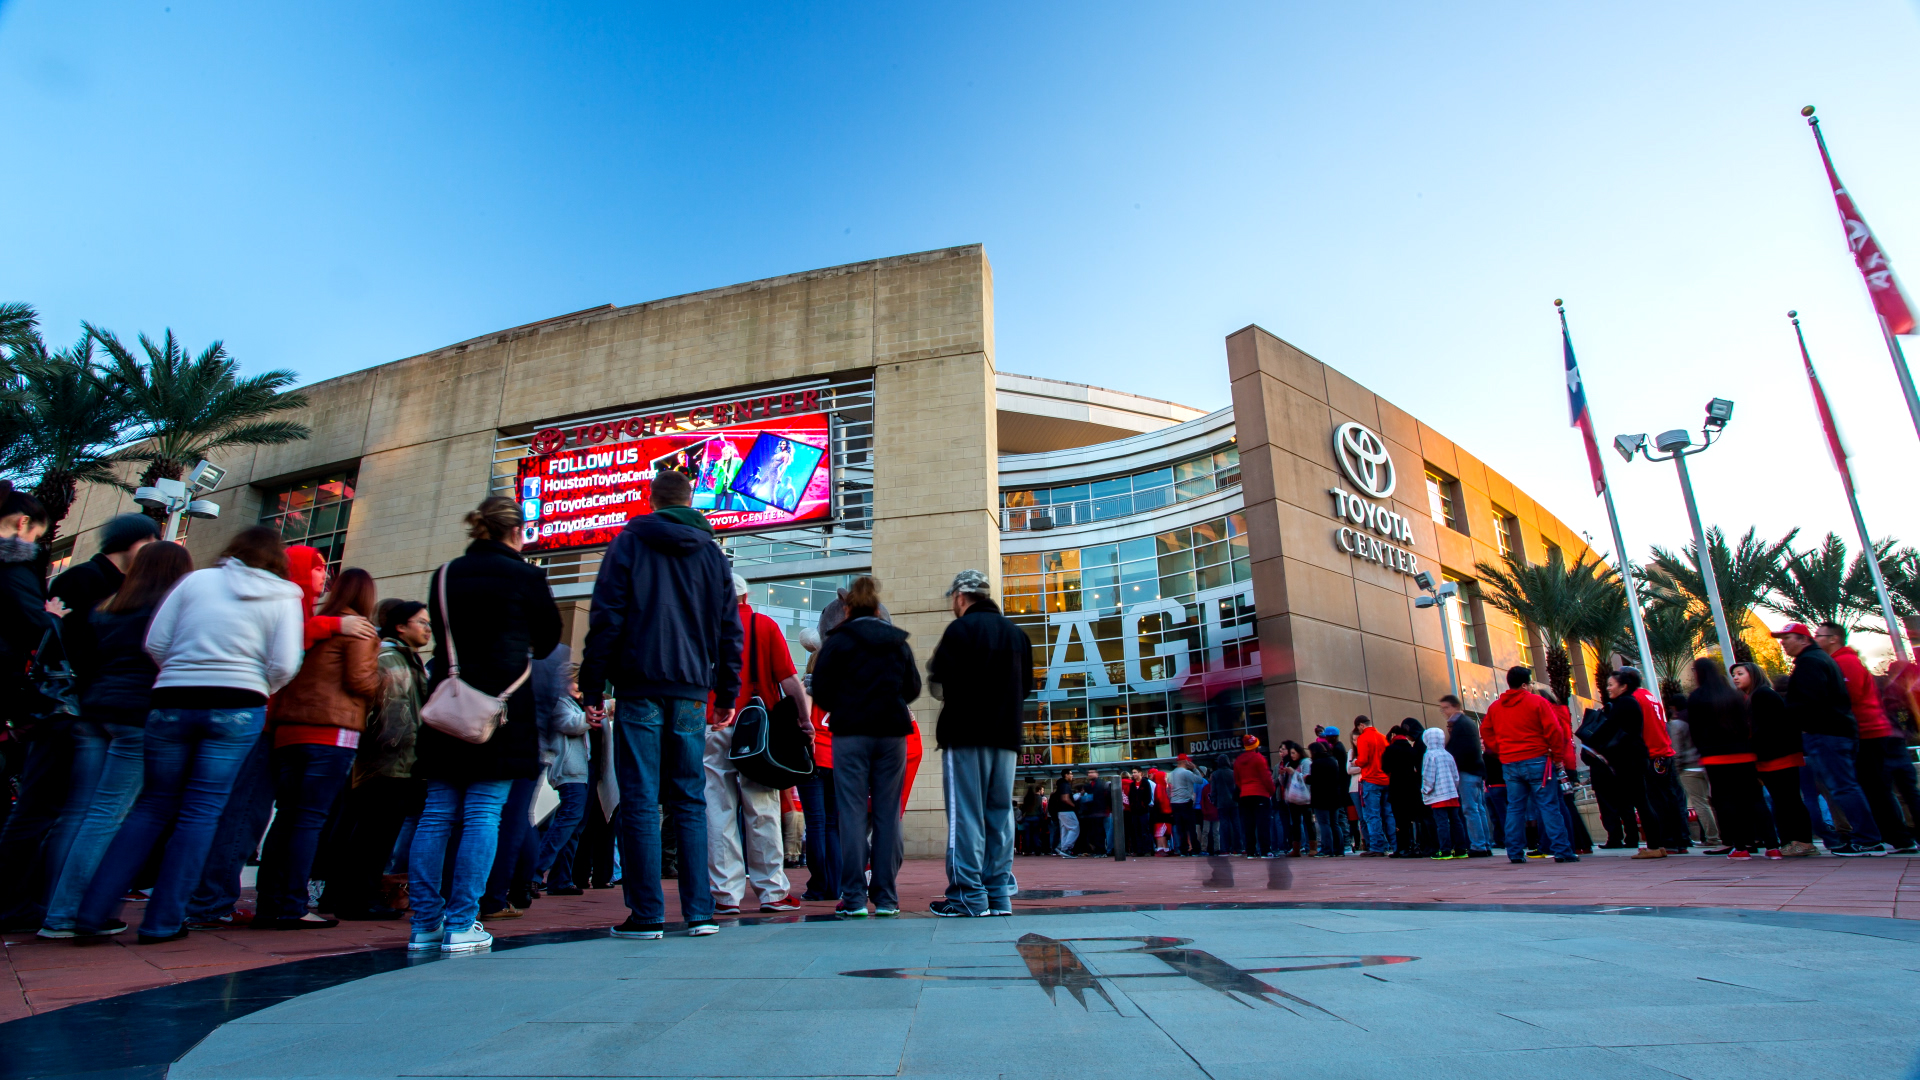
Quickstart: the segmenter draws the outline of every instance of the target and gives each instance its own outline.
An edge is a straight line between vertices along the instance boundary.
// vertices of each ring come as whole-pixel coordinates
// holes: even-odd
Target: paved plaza
[[[185,968],[153,989],[54,1008],[0,1027],[0,1077],[130,1077],[645,1076],[1180,1077],[1509,1077],[1867,1078],[1907,1076],[1920,1044],[1909,1019],[1920,1002],[1920,920],[1890,917],[1859,894],[1900,889],[1909,860],[1822,860],[1729,867],[1723,859],[1674,859],[1657,868],[1606,857],[1571,866],[1238,860],[1020,860],[1024,894],[1012,919],[839,921],[823,914],[729,921],[716,938],[626,942],[603,936],[616,893],[541,901],[525,919],[495,923],[500,940],[490,955],[409,957],[379,924],[292,935],[234,931],[146,949],[8,941],[15,967],[36,957],[164,964],[169,949]],[[939,865],[909,863],[913,892],[932,892]],[[234,968],[223,951],[245,948],[258,962]],[[1703,903],[1746,889],[1759,903]],[[194,956],[217,970],[188,979]]]
[[[425,962],[297,997],[222,1025],[172,1067],[174,1080],[239,1080],[251,1077],[811,1076],[1215,1078],[1473,1077],[1706,1078],[1899,1076],[1914,1054],[1911,1018],[1920,1003],[1920,940],[1699,918],[1331,908],[1315,910],[1163,911],[1026,915],[1005,919],[743,924],[713,938],[636,942],[599,938]]]

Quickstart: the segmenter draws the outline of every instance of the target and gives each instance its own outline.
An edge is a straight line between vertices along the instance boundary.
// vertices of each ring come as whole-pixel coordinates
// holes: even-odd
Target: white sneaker
[[[687,932],[689,937],[708,936],[717,934],[718,928],[714,922],[710,921],[689,922]]]
[[[493,941],[493,936],[484,930],[482,923],[476,921],[469,930],[451,931],[447,933],[440,947],[443,952],[470,952],[489,948]]]
[[[412,929],[407,947],[408,951],[427,951],[440,949],[445,937],[443,924],[437,924],[429,930]]]

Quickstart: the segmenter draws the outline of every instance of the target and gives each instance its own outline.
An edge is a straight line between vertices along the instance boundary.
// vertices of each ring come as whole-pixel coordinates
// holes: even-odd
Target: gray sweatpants
[[[992,747],[955,747],[944,750],[943,769],[948,826],[946,865],[949,881],[947,898],[977,916],[992,910],[1010,910],[1012,894],[1017,890],[1012,867],[1015,823],[1013,793],[1016,752]]]

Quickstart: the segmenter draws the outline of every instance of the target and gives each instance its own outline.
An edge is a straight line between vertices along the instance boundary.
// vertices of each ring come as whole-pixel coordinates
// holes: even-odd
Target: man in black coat
[[[1849,829],[1840,833],[1841,844],[1829,849],[1832,855],[1852,857],[1885,855],[1879,831],[1855,771],[1858,731],[1846,682],[1836,660],[1813,640],[1813,630],[1798,622],[1790,623],[1774,634],[1794,663],[1785,696],[1789,714],[1801,730],[1805,764],[1831,804],[1846,817]]]
[[[649,494],[654,513],[632,517],[610,547],[597,573],[579,683],[590,718],[601,718],[606,684],[612,683],[616,697],[615,767],[622,800],[617,822],[629,919],[610,931],[614,937],[656,939],[663,934],[665,902],[661,886],[660,806],[663,798],[671,805],[679,842],[678,886],[683,916],[693,937],[716,932],[709,874],[703,753],[710,698],[715,729],[732,725],[740,685],[743,635],[730,567],[705,517],[691,507],[691,484],[683,474],[663,468],[654,474]]]
[[[1014,817],[1013,784],[1024,719],[1024,701],[1033,690],[1032,641],[993,602],[987,577],[977,570],[962,570],[946,593],[956,620],[949,624],[928,665],[932,694],[943,702],[935,738],[942,752],[946,810],[949,816],[946,898],[931,905],[934,914],[946,916],[1011,915],[1015,884],[1012,869]]]

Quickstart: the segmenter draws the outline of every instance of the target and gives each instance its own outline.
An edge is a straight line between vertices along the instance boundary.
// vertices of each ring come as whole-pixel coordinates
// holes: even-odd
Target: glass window
[[[1488,663],[1482,646],[1486,636],[1481,632],[1479,599],[1476,582],[1449,572],[1443,572],[1445,579],[1456,584],[1459,591],[1447,603],[1447,613],[1454,640],[1455,655],[1458,660],[1479,664]]]
[[[1464,520],[1461,516],[1460,495],[1457,481],[1428,466],[1426,480],[1431,518],[1438,524],[1444,525],[1462,533],[1466,532]]]
[[[1239,484],[1239,461],[1237,447],[1232,445],[1173,465],[1132,474],[1054,488],[1010,489],[1001,492],[1003,529],[1018,531],[1059,527],[1115,518],[1152,511],[1176,502],[1196,498]],[[1051,506],[1051,510],[1042,513],[1038,508]]]
[[[264,513],[259,523],[278,529],[285,543],[311,545],[323,554],[331,571],[337,571],[341,563],[357,480],[357,471],[346,471],[267,489],[263,501]]]
[[[1515,555],[1518,551],[1518,523],[1516,518],[1501,507],[1494,505],[1493,510],[1495,539],[1497,549],[1502,556]]]
[[[1008,490],[1002,493],[1002,505],[1006,507],[1029,507],[1042,504],[1036,501],[1036,496],[1044,496],[1048,493],[1046,489],[1037,490]]]

